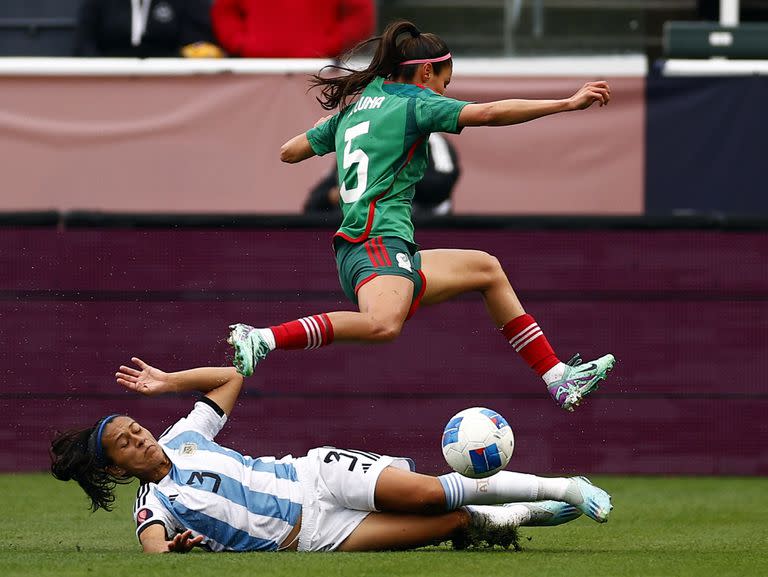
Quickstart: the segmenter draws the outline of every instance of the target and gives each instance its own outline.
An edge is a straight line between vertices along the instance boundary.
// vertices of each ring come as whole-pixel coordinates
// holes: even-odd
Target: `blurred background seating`
[[[78,13],[77,24],[74,42],[74,55],[90,57],[219,57],[224,54],[214,43],[210,17],[210,0],[82,0]]]
[[[66,56],[71,55],[76,25],[77,12],[82,0],[3,0],[0,4],[0,56]]]
[[[443,36],[456,52],[465,55],[476,55],[580,53],[608,53],[643,52],[653,59],[661,55],[663,22],[671,20],[717,19],[719,0],[379,0],[373,3],[379,25],[396,17],[409,18]],[[4,0],[0,5],[0,55],[60,56],[69,55],[74,41],[77,13],[81,0]],[[742,21],[768,19],[768,0],[741,0]],[[223,12],[231,4],[236,4],[235,0],[220,0]],[[312,2],[318,6],[340,5],[336,2]],[[232,54],[239,54],[240,50],[232,49]]]

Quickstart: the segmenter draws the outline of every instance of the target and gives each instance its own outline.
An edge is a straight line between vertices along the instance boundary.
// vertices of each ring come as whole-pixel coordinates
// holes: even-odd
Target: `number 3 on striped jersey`
[[[346,179],[346,172],[353,164],[357,164],[356,172],[357,176],[357,183],[355,187],[350,189],[346,189],[346,184],[342,183],[340,190],[340,196],[345,203],[352,203],[357,201],[365,191],[367,184],[367,175],[369,158],[362,149],[352,149],[352,140],[357,137],[367,133],[369,129],[370,121],[365,121],[347,129],[344,134],[345,146],[342,165]]]

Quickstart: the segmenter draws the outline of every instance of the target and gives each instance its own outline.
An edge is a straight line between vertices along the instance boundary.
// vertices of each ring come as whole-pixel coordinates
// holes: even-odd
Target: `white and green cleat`
[[[581,363],[581,358],[577,354],[566,364],[564,372],[561,378],[549,384],[547,388],[551,396],[560,407],[568,411],[573,411],[574,407],[578,406],[585,397],[598,389],[599,382],[604,380],[615,364],[615,359],[613,355],[607,354],[593,361],[586,363]]]
[[[227,341],[234,349],[234,358],[233,363],[238,373],[246,377],[251,376],[257,363],[265,358],[271,350],[267,342],[262,336],[260,331],[248,325],[242,324],[230,325],[230,334]]]
[[[582,512],[574,506],[566,502],[551,500],[546,500],[542,501],[518,503],[514,504],[506,504],[505,507],[514,506],[523,506],[530,511],[530,520],[524,523],[525,526],[555,526],[567,523],[581,516]]]
[[[592,484],[588,478],[581,476],[571,478],[571,485],[568,490],[566,497],[576,508],[589,517],[599,523],[606,523],[613,507],[610,496],[607,492]]]

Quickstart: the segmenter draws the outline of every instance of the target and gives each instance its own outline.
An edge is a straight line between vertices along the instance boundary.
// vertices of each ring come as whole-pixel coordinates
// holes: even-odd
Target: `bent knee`
[[[486,286],[490,285],[502,278],[507,278],[499,260],[494,256],[486,252],[481,251],[477,251],[474,260],[474,272],[477,276],[479,284]]]
[[[481,273],[482,272],[489,275],[496,275],[503,272],[501,264],[497,257],[487,252],[480,251],[480,259],[479,257]]]
[[[422,486],[412,492],[411,496],[415,509],[427,513],[436,513],[445,512],[446,504],[445,492],[440,482],[435,479],[437,482]]]
[[[381,319],[371,318],[369,324],[369,334],[371,339],[380,342],[390,342],[398,338],[401,333],[403,325],[403,320],[391,318],[387,319]]]

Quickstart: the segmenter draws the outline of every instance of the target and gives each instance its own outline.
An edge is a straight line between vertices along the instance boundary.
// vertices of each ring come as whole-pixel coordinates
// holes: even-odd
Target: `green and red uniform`
[[[340,281],[347,296],[355,303],[357,290],[366,282],[379,275],[396,275],[410,278],[414,283],[414,311],[423,292],[424,282],[411,217],[411,206],[415,184],[423,177],[427,164],[427,140],[431,132],[460,133],[458,120],[461,110],[469,103],[444,97],[423,86],[390,82],[378,77],[366,87],[357,101],[322,124],[306,132],[309,143],[317,156],[338,150],[337,160],[343,221],[334,238]]]

